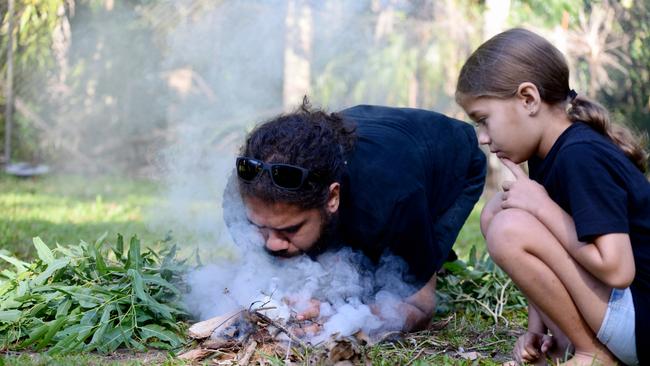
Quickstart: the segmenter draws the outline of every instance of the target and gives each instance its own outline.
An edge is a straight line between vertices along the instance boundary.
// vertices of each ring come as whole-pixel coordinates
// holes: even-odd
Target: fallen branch
[[[248,344],[243,352],[241,357],[238,362],[238,365],[244,366],[248,365],[249,362],[257,347],[257,342],[254,340],[250,340]]]
[[[287,328],[277,322],[276,322],[267,316],[257,311],[253,311],[249,313],[251,316],[256,317],[261,321],[266,323],[272,325],[286,334],[291,340],[299,345],[304,349],[308,349],[307,345],[303,342],[297,337]]]
[[[223,326],[236,319],[236,316],[240,315],[244,310],[239,310],[228,314],[219,316],[212,318],[196,323],[189,328],[188,333],[191,338],[198,339],[202,339],[210,337],[215,330],[216,329]]]
[[[196,362],[201,360],[205,358],[208,354],[212,353],[212,351],[207,349],[200,348],[196,349],[193,349],[186,352],[176,357],[179,359]]]

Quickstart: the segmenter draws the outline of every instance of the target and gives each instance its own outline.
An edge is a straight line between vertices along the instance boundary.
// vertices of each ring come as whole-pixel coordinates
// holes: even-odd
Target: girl
[[[456,100],[477,124],[479,142],[489,147],[513,173],[517,180],[503,183],[503,190],[486,205],[481,216],[481,226],[492,259],[510,276],[529,300],[528,331],[517,340],[514,350],[515,361],[545,364],[547,356],[558,362],[572,355],[567,365],[617,364],[650,364],[650,184],[644,175],[647,155],[629,130],[611,125],[604,107],[570,90],[568,67],[562,54],[545,39],[527,30],[513,29],[497,35],[480,46],[470,57],[461,70],[456,91]],[[530,178],[516,165],[526,161],[529,165]]]

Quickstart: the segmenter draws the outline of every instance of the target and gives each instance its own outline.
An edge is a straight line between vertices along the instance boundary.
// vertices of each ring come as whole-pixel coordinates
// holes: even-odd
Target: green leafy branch
[[[37,351],[47,348],[50,354],[96,351],[111,352],[122,346],[144,352],[147,346],[164,349],[176,349],[183,345],[184,338],[178,335],[184,333],[182,320],[188,315],[180,303],[181,294],[176,286],[185,268],[185,262],[175,260],[176,250],[175,246],[159,253],[151,249],[141,254],[141,245],[137,237],[132,237],[126,252],[122,235],[118,235],[117,244],[107,251],[102,250],[103,236],[94,245],[83,242],[75,246],[57,246],[52,250],[39,238],[34,238],[38,259],[28,263],[11,256],[0,254],[0,258],[12,265],[14,270],[5,269],[0,272],[0,343],[4,349],[24,349],[30,347]]]
[[[514,286],[510,278],[500,269],[494,263],[485,252],[482,256],[477,255],[476,247],[472,247],[467,263],[461,260],[445,263],[443,267],[446,273],[439,277],[438,287],[439,311],[446,312],[456,309],[457,304],[461,304],[464,311],[470,313],[479,313],[487,315],[494,321],[495,325],[501,320],[508,324],[503,314],[505,310],[513,310],[526,308],[526,300],[522,293]]]

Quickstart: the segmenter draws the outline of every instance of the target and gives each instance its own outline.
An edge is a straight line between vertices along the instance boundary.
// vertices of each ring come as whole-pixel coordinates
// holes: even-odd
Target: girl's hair
[[[345,166],[345,154],[353,149],[356,137],[355,128],[336,113],[328,113],[311,107],[306,96],[301,106],[292,113],[276,117],[259,125],[249,133],[245,144],[240,151],[242,156],[261,160],[270,163],[281,163],[295,165],[310,170],[319,178],[308,181],[296,190],[288,190],[276,187],[266,172],[251,182],[238,181],[242,197],[254,197],[270,203],[281,202],[296,205],[302,209],[323,208],[329,197],[329,186],[334,182],[340,182]]]
[[[461,106],[466,98],[493,97],[505,99],[516,95],[519,85],[524,82],[531,82],[536,86],[543,101],[551,105],[570,103],[567,113],[570,120],[585,122],[595,130],[611,139],[642,172],[646,171],[648,155],[644,148],[644,139],[636,136],[624,126],[612,124],[607,111],[602,105],[583,96],[575,96],[569,87],[569,69],[562,53],[548,41],[542,37],[525,29],[515,28],[499,34],[488,40],[472,53],[462,68],[458,80],[456,92],[456,100]]]

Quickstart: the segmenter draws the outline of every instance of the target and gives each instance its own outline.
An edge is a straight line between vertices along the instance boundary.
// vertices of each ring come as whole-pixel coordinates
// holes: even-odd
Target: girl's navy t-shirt
[[[574,220],[579,240],[591,243],[596,236],[612,233],[629,233],[634,256],[636,269],[634,281],[630,287],[634,301],[636,330],[636,347],[640,364],[650,364],[650,182],[612,141],[600,134],[584,123],[576,122],[563,132],[544,159],[533,158],[529,160],[530,177],[545,187],[551,198],[563,208]]]

